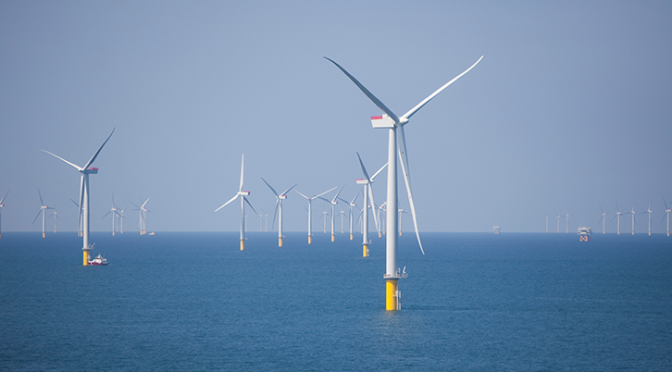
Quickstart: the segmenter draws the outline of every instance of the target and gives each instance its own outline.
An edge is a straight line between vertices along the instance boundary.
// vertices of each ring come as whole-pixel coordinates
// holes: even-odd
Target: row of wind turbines
[[[325,58],[343,72],[384,114],[370,117],[373,129],[383,129],[387,131],[388,139],[387,164],[378,170],[373,176],[369,177],[363,163],[359,157],[364,177],[356,182],[364,186],[365,210],[368,211],[367,205],[375,206],[371,186],[376,176],[387,166],[387,196],[385,204],[388,211],[398,211],[398,179],[397,157],[401,166],[402,175],[406,188],[415,231],[420,251],[424,253],[419,233],[415,205],[412,194],[411,180],[404,129],[411,117],[441,92],[472,69],[483,59],[482,55],[476,62],[463,72],[443,85],[403,115],[398,116],[347,71],[332,59]],[[394,232],[398,231],[400,213],[387,213],[385,217],[386,239],[386,269],[383,277],[386,281],[386,309],[390,311],[400,310],[401,293],[398,288],[398,280],[407,277],[405,266],[403,271],[399,268],[397,259],[398,237]],[[79,217],[83,240],[83,265],[88,265],[89,251],[94,248],[89,239],[90,216],[89,211],[89,175],[98,173],[98,168],[91,167],[98,155],[114,133],[114,129],[100,147],[84,166],[79,166],[57,155],[45,150],[43,151],[73,167],[80,175]],[[216,212],[239,198],[241,207],[241,227],[240,248],[244,251],[245,204],[254,210],[247,197],[251,192],[243,190],[244,156],[241,163],[240,185],[238,191],[231,199],[215,210]],[[279,215],[278,222],[279,245],[282,246],[282,202],[295,185],[279,193],[264,180],[276,197],[276,211]],[[334,190],[335,188],[310,196],[298,193],[308,201],[308,241],[312,242],[312,202],[326,194]],[[368,212],[363,212],[364,235],[363,239],[364,255],[368,253],[367,245],[370,243],[367,230]],[[339,197],[340,191],[331,199],[332,221],[332,233],[333,227],[334,206]],[[374,220],[378,221],[375,212]]]
[[[609,223],[611,224],[615,220],[617,221],[616,232],[620,236],[620,222],[621,216],[625,217],[625,215],[630,214],[631,216],[631,234],[635,235],[636,215],[648,214],[648,235],[651,236],[652,220],[652,215],[653,211],[650,203],[647,210],[639,213],[636,212],[634,203],[630,212],[621,212],[616,201],[616,212],[613,212],[614,215]],[[672,212],[672,208],[667,203],[665,198],[663,196],[664,206],[665,206],[664,213],[661,219],[660,224],[667,219],[667,225],[666,232],[667,236],[670,236],[670,212]],[[601,205],[597,204],[600,206],[601,213],[600,222],[603,228],[603,234],[606,234],[606,223],[607,215],[612,214],[612,212],[605,212]],[[556,212],[557,226],[557,233],[560,233],[560,218],[565,217],[566,219],[566,233],[569,232],[568,224],[569,218],[569,214],[567,213],[563,216]],[[546,233],[549,233],[549,216],[546,214]]]

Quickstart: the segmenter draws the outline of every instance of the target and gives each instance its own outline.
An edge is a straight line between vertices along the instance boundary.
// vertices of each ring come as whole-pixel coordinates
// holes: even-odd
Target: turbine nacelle
[[[244,196],[248,196],[252,193],[249,191],[241,191],[237,194]]]
[[[285,200],[287,197],[287,195],[281,195],[277,197],[277,198],[281,200]]]
[[[356,183],[359,185],[364,185],[368,184],[368,181],[364,179],[356,179]]]
[[[386,114],[382,114],[384,115],[376,116],[371,116],[371,120],[373,128],[394,128],[396,123],[395,123],[394,119],[393,119]],[[408,121],[406,118],[406,122]]]
[[[90,167],[90,168],[82,170],[80,170],[80,173],[89,174],[97,174],[99,169],[100,168],[94,167]]]

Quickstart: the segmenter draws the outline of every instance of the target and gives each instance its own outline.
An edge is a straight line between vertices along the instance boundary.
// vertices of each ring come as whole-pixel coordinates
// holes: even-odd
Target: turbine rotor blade
[[[270,186],[270,184],[262,177],[261,176],[262,181],[268,186],[275,195],[276,197],[280,196],[278,194],[272,186]]]
[[[72,166],[79,171],[81,171],[85,169],[85,168],[80,167],[73,163],[68,161],[61,157],[50,152],[45,150],[40,150],[55,157]]]
[[[369,177],[365,167],[358,152],[357,153],[357,154],[362,170],[365,177],[368,182],[370,183],[371,181],[370,177]]]
[[[371,182],[373,182],[380,172],[387,167],[388,163],[385,163],[371,178]]]
[[[258,211],[257,213],[256,211],[249,201],[244,195],[243,198],[245,202],[246,202],[255,213],[256,214],[258,215]]]
[[[1,205],[4,201],[10,190],[8,190],[4,197],[1,199],[0,198],[0,203]]]
[[[35,222],[43,211],[41,208],[40,210],[36,216],[33,222],[31,223],[34,224]]]
[[[42,206],[46,205],[44,204],[43,199],[41,195],[41,193],[38,187],[38,194],[40,198],[41,206]]]
[[[242,155],[241,166],[241,176],[240,181],[239,192],[241,192],[243,187],[244,171],[244,154]]]
[[[323,57],[328,60],[338,67],[344,74],[350,78],[353,83],[358,86],[363,93],[375,104],[391,118],[393,119],[395,123],[399,123],[399,117],[386,106],[365,87],[355,78],[342,67],[334,61],[326,57]]]
[[[291,187],[290,188],[286,190],[281,194],[279,195],[285,195],[291,191],[294,187],[298,185],[298,183],[297,183]]]
[[[221,209],[225,206],[237,199],[240,194],[236,194],[236,195],[224,204],[215,210],[214,212],[216,212]]]
[[[86,164],[83,168],[84,170],[88,169],[90,165],[94,162],[96,158],[102,149],[109,140],[116,129],[115,127],[108,137],[98,150]]]
[[[421,243],[417,222],[417,217],[414,204],[412,193],[410,174],[406,150],[406,145],[405,140],[404,129],[402,125],[399,129],[399,157],[401,161],[402,170],[408,195],[412,216],[413,221],[417,239],[421,250],[424,256],[424,250]]]
[[[330,192],[336,189],[338,187],[334,187],[334,188],[328,190],[320,194],[313,197],[313,199],[314,199],[325,194]]]
[[[421,108],[442,91],[450,85],[468,72],[474,67],[482,60],[483,56],[481,56],[473,65],[463,72],[438,89],[433,93],[417,105],[402,116],[402,119],[408,119],[412,116]]]
[[[275,222],[277,215],[279,207],[280,199],[276,199],[276,203],[275,208],[274,215],[272,223],[272,229],[274,228]]]

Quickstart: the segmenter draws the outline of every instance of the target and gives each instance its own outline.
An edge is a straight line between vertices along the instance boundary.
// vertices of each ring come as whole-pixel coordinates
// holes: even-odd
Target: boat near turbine
[[[586,241],[584,242],[590,241],[590,236],[592,233],[592,231],[590,227],[579,227],[578,230],[578,234],[580,237],[580,241]]]
[[[103,258],[100,253],[99,255],[92,260],[90,260],[88,261],[88,265],[99,266],[108,265],[107,259]]]

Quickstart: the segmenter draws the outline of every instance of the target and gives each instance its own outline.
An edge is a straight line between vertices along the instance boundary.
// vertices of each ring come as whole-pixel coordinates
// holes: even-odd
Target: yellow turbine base
[[[649,231],[648,235],[651,236],[651,232]]]
[[[400,229],[399,234],[399,236],[402,236],[402,232]]]
[[[115,233],[114,230],[112,235],[115,236]]]
[[[88,255],[88,250],[84,250],[83,253],[83,266],[87,266],[89,261],[88,259],[89,253]]]
[[[363,257],[367,257],[369,256],[369,252],[368,245],[364,244],[363,247]]]
[[[45,232],[42,232],[42,238],[45,238]]]
[[[398,288],[398,279],[387,279],[386,282],[386,311],[394,311],[398,310],[397,307],[397,299],[396,295]]]
[[[670,235],[670,233],[668,231],[667,234],[668,238]]]
[[[333,233],[331,236],[331,242],[334,242],[335,240],[335,236]]]
[[[308,237],[308,244],[311,244],[312,242],[312,237],[310,234]]]
[[[282,247],[283,245],[283,238],[281,237],[279,237],[279,245],[277,246]]]
[[[617,235],[620,235],[620,231],[619,232],[618,230]]]
[[[634,235],[634,231],[633,230],[632,235]]]
[[[353,240],[353,235],[351,232],[350,236],[350,240]]]
[[[240,250],[243,251],[244,251],[245,247],[245,243],[244,239],[241,239],[240,242]]]
[[[380,232],[378,234],[380,239],[382,237],[382,233]]]

